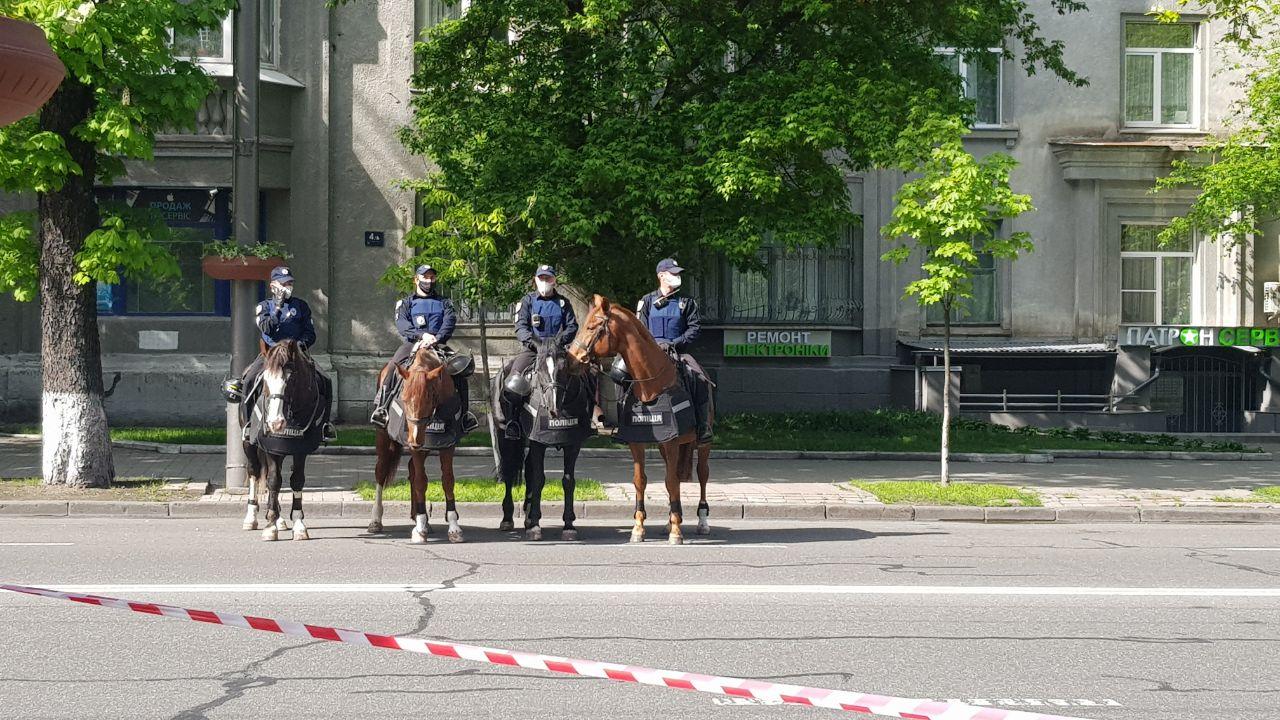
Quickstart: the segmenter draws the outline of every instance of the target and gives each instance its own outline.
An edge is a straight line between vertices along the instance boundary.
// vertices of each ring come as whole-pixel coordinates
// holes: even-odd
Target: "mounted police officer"
[[[699,442],[710,441],[709,405],[710,401],[710,380],[700,365],[687,351],[701,334],[699,310],[694,298],[680,295],[682,267],[671,257],[660,261],[656,267],[659,288],[643,297],[637,305],[636,314],[662,348],[678,357],[694,377],[690,389],[694,404]]]
[[[536,288],[516,304],[514,326],[517,339],[523,347],[508,365],[508,382],[504,383],[500,406],[501,416],[497,421],[504,426],[505,437],[518,440],[521,436],[517,415],[525,397],[508,387],[510,379],[523,377],[537,358],[537,342],[553,341],[563,348],[571,343],[578,330],[578,325],[572,304],[557,292],[557,273],[552,265],[542,265],[537,268],[533,280]]]
[[[310,307],[303,299],[293,297],[294,278],[288,267],[281,266],[273,269],[270,276],[269,290],[271,297],[256,306],[256,323],[264,346],[270,348],[285,340],[295,340],[305,351],[314,345],[317,337]],[[239,403],[245,400],[246,390],[252,391],[263,371],[265,355],[260,353],[238,378],[229,379],[224,383],[223,392],[228,402]],[[317,372],[323,399],[323,437],[326,442],[336,438],[336,432],[330,420],[332,395],[330,379]]]
[[[409,359],[413,349],[419,342],[436,351],[445,362],[464,409],[463,420],[463,432],[470,432],[478,426],[477,418],[469,409],[469,385],[467,379],[475,367],[470,356],[456,353],[446,344],[455,331],[456,317],[452,302],[439,293],[436,269],[424,263],[415,269],[415,288],[411,294],[397,301],[395,308],[395,325],[403,341],[388,365],[400,364]],[[394,395],[394,385],[398,377],[397,373],[388,371],[374,398],[374,409],[370,418],[371,424],[386,428],[389,408]]]

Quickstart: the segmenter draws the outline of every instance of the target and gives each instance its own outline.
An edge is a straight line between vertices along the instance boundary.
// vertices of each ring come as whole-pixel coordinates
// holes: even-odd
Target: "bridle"
[[[607,339],[612,337],[609,328],[610,317],[607,313],[602,311],[603,321],[591,336],[589,341],[585,343],[575,338],[569,347],[582,349],[590,359],[590,365],[597,372],[603,372],[598,355],[593,350],[594,346],[603,338]],[[657,375],[647,378],[631,378],[630,383],[636,383],[647,382],[658,379],[661,375],[661,369]]]

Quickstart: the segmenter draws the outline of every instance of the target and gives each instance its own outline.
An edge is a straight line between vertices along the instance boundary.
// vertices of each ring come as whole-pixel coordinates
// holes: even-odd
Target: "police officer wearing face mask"
[[[552,265],[542,265],[537,268],[534,278],[535,290],[522,298],[516,306],[514,325],[517,339],[524,348],[510,363],[508,375],[522,374],[528,371],[537,358],[537,342],[551,341],[563,348],[570,344],[578,331],[578,325],[572,304],[557,292],[557,273]],[[515,419],[524,399],[504,387],[500,408],[502,416],[497,421],[505,426],[505,433],[508,438],[520,439],[519,423],[507,421]]]
[[[271,297],[256,306],[256,322],[263,344],[269,348],[284,340],[295,340],[306,350],[314,344],[317,337],[309,305],[302,299],[293,297],[294,278],[288,267],[275,267],[271,272],[269,290]],[[253,388],[263,371],[265,356],[260,353],[239,378],[228,380],[224,385],[224,394],[228,402],[238,403],[243,401],[245,390]],[[335,439],[337,434],[329,421],[331,393],[328,378],[319,375],[325,400],[323,423],[323,436],[326,442]]]
[[[389,363],[400,364],[409,358],[413,349],[419,342],[435,350],[445,359],[455,354],[446,344],[453,334],[456,326],[456,315],[450,300],[440,296],[435,268],[425,264],[415,268],[415,291],[397,302],[395,324],[403,342]],[[380,427],[386,426],[392,395],[391,389],[397,376],[393,370],[385,374],[383,383],[379,388],[374,400],[375,407],[370,418],[371,423]],[[463,430],[468,433],[478,426],[477,418],[469,409],[469,386],[465,377],[453,373],[451,368],[451,376],[464,409]]]
[[[698,362],[686,352],[700,335],[700,317],[695,298],[680,295],[682,267],[671,257],[660,261],[656,267],[659,288],[643,297],[637,305],[636,314],[664,350],[674,351],[695,376],[692,391],[700,441],[710,441],[710,430],[708,405],[710,400],[709,380]]]

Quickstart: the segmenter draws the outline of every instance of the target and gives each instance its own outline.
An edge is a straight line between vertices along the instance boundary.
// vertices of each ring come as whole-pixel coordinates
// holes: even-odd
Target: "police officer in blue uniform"
[[[672,257],[660,261],[656,267],[659,288],[643,297],[637,305],[636,314],[662,348],[676,354],[693,376],[690,390],[694,403],[699,441],[708,442],[712,436],[709,420],[710,381],[702,367],[687,351],[700,335],[700,316],[695,298],[679,295],[682,282],[681,275],[684,270]]]
[[[534,278],[535,290],[522,298],[516,306],[514,324],[516,336],[523,348],[513,359],[508,368],[508,376],[527,372],[536,359],[538,341],[553,341],[563,348],[570,344],[578,331],[578,325],[572,304],[557,292],[557,274],[553,265],[542,265],[537,268]],[[497,421],[503,425],[506,438],[520,439],[519,422],[510,422],[516,419],[524,399],[507,389],[504,385],[500,407],[502,417]]]
[[[456,315],[451,301],[439,293],[436,268],[424,263],[415,269],[415,288],[413,293],[397,301],[395,308],[395,326],[403,342],[391,359],[390,364],[400,364],[409,358],[414,346],[420,342],[435,350],[445,359],[456,356],[446,344],[453,334],[456,324]],[[380,427],[386,427],[393,386],[397,376],[395,372],[387,372],[374,400],[374,409],[369,422]],[[475,416],[469,409],[469,386],[464,373],[458,373],[450,362],[449,370],[464,409],[464,432],[469,432],[479,426]]]
[[[273,347],[283,340],[295,340],[306,350],[313,346],[317,337],[310,308],[304,300],[293,297],[294,278],[288,267],[280,266],[271,271],[269,290],[271,297],[257,305],[255,322],[264,345],[268,348]],[[261,352],[239,377],[224,382],[224,394],[228,402],[237,403],[244,401],[246,389],[252,389],[263,372],[265,357]],[[321,385],[320,389],[324,399],[323,426],[324,441],[330,441],[336,438],[336,432],[330,420],[332,393],[330,379],[317,372]]]

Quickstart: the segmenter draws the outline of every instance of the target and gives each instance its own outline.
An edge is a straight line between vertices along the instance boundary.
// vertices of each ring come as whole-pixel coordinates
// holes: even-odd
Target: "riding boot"
[[[712,437],[712,432],[709,414],[709,402],[706,400],[702,400],[694,404],[695,419],[697,440],[700,443],[706,443],[711,441]]]
[[[512,440],[518,440],[522,439],[522,430],[519,418],[519,404],[513,401],[506,392],[504,393],[500,403],[502,407],[504,435],[505,438]]]
[[[393,381],[394,372],[388,371],[386,377],[379,386],[374,399],[374,408],[370,417],[370,424],[383,428],[387,427],[389,408],[392,396],[391,388]]]
[[[465,377],[453,376],[455,387],[460,399],[462,414],[462,429],[464,433],[469,433],[475,430],[480,426],[477,417],[470,409],[470,393],[469,382]]]

